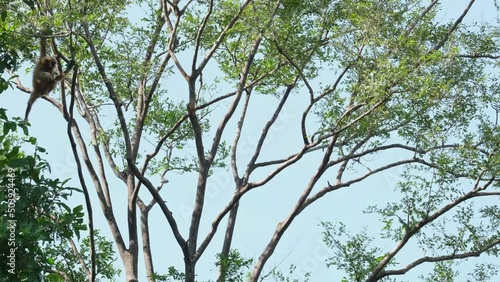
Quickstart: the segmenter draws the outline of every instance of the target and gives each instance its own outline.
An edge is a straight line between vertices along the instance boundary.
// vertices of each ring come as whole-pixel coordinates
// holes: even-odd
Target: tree
[[[91,262],[90,239],[85,236],[80,244],[75,238],[80,239],[80,232],[86,230],[82,205],[71,208],[67,203],[68,198],[78,189],[66,186],[69,180],[52,179],[44,175],[51,171],[49,163],[40,156],[47,151],[43,148],[36,146],[37,139],[28,135],[28,126],[18,120],[9,120],[7,112],[4,108],[0,108],[0,176],[0,246],[0,264],[4,266],[0,270],[1,281],[83,281],[92,274],[86,266]],[[121,272],[110,265],[115,259],[111,246],[111,242],[100,236],[94,240],[96,244],[98,273],[94,273],[94,277],[112,279]],[[0,48],[0,71],[8,70],[15,67],[19,55],[7,44]],[[0,29],[0,40],[8,43],[8,34],[13,36],[14,30],[8,25],[2,24],[6,29]],[[1,79],[1,95],[11,82]],[[28,155],[22,150],[28,147],[36,152],[32,155]],[[17,45],[18,51],[24,49]]]
[[[4,24],[0,30],[0,70],[3,72],[8,69],[12,69],[16,68],[17,60],[18,60],[18,56],[15,49],[11,49],[9,44],[7,43],[11,37],[14,33],[14,29],[11,25]],[[5,91],[9,86],[8,82],[2,77],[0,77],[0,93]],[[0,22],[4,23],[5,18],[7,14],[4,10],[0,15]]]
[[[362,231],[348,240],[345,225],[329,223],[336,215],[324,215],[324,242],[339,253],[325,262],[344,271],[348,280],[363,281],[389,280],[427,262],[435,265],[434,275],[455,274],[451,263],[481,255],[498,256],[500,237],[497,227],[499,186],[498,73],[494,70],[500,56],[498,26],[485,22],[468,24],[465,20],[477,3],[468,1],[454,18],[443,19],[438,1],[399,0],[313,1],[284,0],[138,1],[119,0],[78,2],[53,0],[28,6],[22,1],[10,1],[8,16],[35,51],[39,36],[52,36],[52,51],[63,62],[74,58],[80,66],[61,90],[59,99],[47,98],[68,122],[68,135],[79,147],[77,164],[80,173],[85,167],[95,189],[99,205],[109,227],[125,270],[127,281],[158,277],[153,257],[154,242],[149,219],[154,207],[159,209],[183,257],[184,270],[169,269],[169,278],[191,281],[207,278],[196,273],[196,266],[217,234],[225,232],[217,263],[220,268],[219,281],[238,274],[250,262],[232,250],[240,204],[253,191],[265,191],[277,178],[308,179],[294,205],[277,225],[260,255],[254,259],[248,281],[258,281],[269,274],[263,273],[264,267],[291,225],[303,211],[312,209],[319,199],[334,201],[339,192],[356,186],[362,189],[384,189],[380,187],[366,187],[380,173],[401,172],[396,190],[397,200],[386,198],[387,205],[369,207],[366,211],[381,215],[384,244],[395,244],[391,251],[365,245],[372,236]],[[226,202],[217,214],[206,216],[207,186],[214,182],[216,173],[227,173],[235,190],[224,194]],[[268,143],[280,117],[297,108],[299,118],[285,125],[289,144]],[[193,203],[187,225],[182,223],[171,199],[186,189],[190,191]],[[409,240],[418,240],[423,255],[404,267],[398,267],[397,255],[406,250]],[[126,226],[120,225],[116,203],[120,193],[127,194]],[[309,167],[305,159],[315,161],[315,168],[299,176],[288,173],[295,167]],[[138,271],[140,246],[145,264],[145,276]],[[257,120],[267,116],[268,120],[256,131]],[[242,139],[252,134],[258,136],[249,144]],[[21,80],[17,88],[29,92]],[[273,270],[282,282],[288,278]],[[84,138],[84,130],[89,132],[89,139]]]
[[[21,128],[26,135],[27,129],[24,124],[8,120],[5,109],[0,109],[0,124],[3,129],[0,135],[0,191],[0,228],[0,263],[5,266],[0,269],[1,281],[84,281],[87,274],[84,270],[85,264],[89,262],[88,253],[88,238],[84,238],[81,250],[77,245],[78,241],[73,239],[75,235],[80,240],[80,232],[86,229],[83,220],[82,205],[71,208],[65,203],[76,189],[66,186],[67,180],[51,179],[42,175],[51,169],[49,164],[39,156],[45,151],[42,147],[36,147],[34,156],[27,155],[21,151],[21,138],[14,133]],[[101,237],[97,240],[99,244],[99,277],[111,279],[119,272],[110,264],[114,259],[114,254],[109,247],[112,243]],[[36,138],[27,136],[24,141],[35,146]]]

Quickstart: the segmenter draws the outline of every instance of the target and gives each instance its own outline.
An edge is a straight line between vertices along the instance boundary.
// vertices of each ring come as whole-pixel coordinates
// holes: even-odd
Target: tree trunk
[[[128,251],[122,258],[124,263],[125,270],[126,276],[126,281],[131,282],[136,282],[138,281],[137,276],[137,258],[132,257]]]
[[[152,260],[152,255],[150,246],[149,227],[148,219],[149,215],[149,210],[145,206],[141,211],[140,218],[142,238],[143,249],[144,259],[147,277],[147,281],[154,281],[152,277],[154,273],[154,266]]]
[[[189,260],[185,259],[185,282],[195,282],[195,262],[187,261]]]

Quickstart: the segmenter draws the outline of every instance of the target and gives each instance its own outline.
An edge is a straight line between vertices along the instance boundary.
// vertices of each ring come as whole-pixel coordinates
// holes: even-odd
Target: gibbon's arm
[[[40,72],[39,72],[37,77],[36,79],[38,83],[43,83],[43,81],[55,81],[54,77],[53,76],[50,72],[42,71]]]

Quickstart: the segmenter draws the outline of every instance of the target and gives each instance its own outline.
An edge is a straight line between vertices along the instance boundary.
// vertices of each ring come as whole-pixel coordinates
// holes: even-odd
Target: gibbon
[[[32,80],[33,88],[28,101],[26,110],[25,115],[24,121],[27,122],[30,111],[33,104],[37,99],[45,95],[47,95],[53,90],[54,90],[58,82],[62,80],[74,65],[74,61],[70,62],[66,70],[61,74],[55,77],[54,76],[55,68],[57,63],[56,58],[46,55],[46,42],[45,38],[41,38],[40,43],[40,57],[36,65],[33,72],[33,76]]]

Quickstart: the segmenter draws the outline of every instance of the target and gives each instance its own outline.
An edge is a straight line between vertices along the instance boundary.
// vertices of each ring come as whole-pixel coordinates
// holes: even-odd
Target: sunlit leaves
[[[247,276],[245,272],[253,264],[253,259],[247,259],[243,257],[237,250],[230,250],[228,258],[220,254],[217,255],[217,260],[216,265],[220,268],[223,275],[227,281],[242,282],[246,281]]]
[[[20,137],[15,135],[17,130],[26,126],[19,124],[13,127],[13,122],[3,117],[0,124],[6,125],[7,129],[0,134],[0,140],[4,140],[0,148],[0,212],[4,215],[0,219],[1,230],[8,231],[9,220],[15,220],[14,233],[0,232],[1,249],[0,251],[2,264],[6,265],[6,255],[10,253],[10,248],[15,249],[16,261],[16,274],[7,273],[7,267],[1,268],[1,276],[10,278],[16,281],[20,281],[39,278],[43,276],[53,263],[53,259],[49,245],[71,237],[87,227],[83,223],[83,214],[80,206],[73,209],[69,208],[65,202],[75,189],[66,187],[66,182],[59,179],[51,179],[44,175],[50,172],[50,165],[39,156],[45,150],[39,147],[35,149],[35,155],[26,155],[19,147]],[[11,236],[15,237],[15,245],[9,244],[7,240]]]
[[[323,234],[323,240],[327,247],[331,248],[335,253],[326,260],[327,266],[333,266],[347,273],[349,277],[345,277],[346,281],[364,281],[372,270],[384,257],[379,248],[375,247],[371,247],[374,238],[368,235],[365,229],[357,234],[350,234],[343,223],[333,224],[329,222],[322,222],[321,225],[324,229]]]

